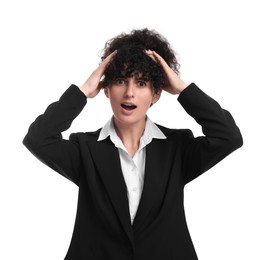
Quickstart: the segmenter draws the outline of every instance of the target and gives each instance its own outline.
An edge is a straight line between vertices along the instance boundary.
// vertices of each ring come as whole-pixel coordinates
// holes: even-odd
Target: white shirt
[[[166,137],[160,129],[147,117],[146,120],[145,130],[143,136],[141,137],[139,147],[132,159],[128,153],[120,138],[118,136],[114,127],[113,118],[110,119],[101,130],[99,136],[98,141],[101,141],[105,139],[109,136],[114,145],[118,148],[121,166],[122,171],[123,175],[127,188],[127,193],[129,205],[129,210],[131,219],[131,223],[133,223],[138,207],[140,200],[143,188],[144,182],[145,166],[146,156],[146,146],[151,142],[153,138],[160,139],[166,139]]]

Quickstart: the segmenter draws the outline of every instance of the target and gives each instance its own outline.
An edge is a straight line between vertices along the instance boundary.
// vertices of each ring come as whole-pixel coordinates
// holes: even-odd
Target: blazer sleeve
[[[86,96],[81,92],[77,86],[71,85],[65,92],[57,102],[50,104],[44,113],[38,117],[30,126],[28,132],[24,138],[23,143],[38,159],[65,177],[69,179],[78,185],[80,168],[80,153],[76,135],[72,134],[68,140],[63,139],[61,133],[69,128],[72,122],[79,114],[86,104],[87,100]]]
[[[241,133],[230,113],[222,108],[217,102],[202,91],[193,83],[179,95],[178,100],[188,114],[194,118],[197,123],[201,125],[204,136],[194,138],[194,137],[191,131],[188,132],[184,142],[182,152],[183,168],[185,183],[187,183],[194,179],[220,161],[235,150],[242,146],[243,142]]]

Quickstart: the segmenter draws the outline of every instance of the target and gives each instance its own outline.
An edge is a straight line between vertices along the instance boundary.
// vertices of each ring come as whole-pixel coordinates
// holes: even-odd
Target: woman
[[[194,83],[188,84],[179,77],[179,65],[167,40],[155,31],[144,29],[121,34],[106,43],[101,63],[82,86],[71,85],[57,102],[51,104],[44,113],[33,122],[23,142],[32,153],[50,167],[75,183],[79,188],[78,208],[72,240],[65,260],[81,260],[85,259],[104,260],[148,259],[159,260],[185,259],[190,260],[198,259],[186,223],[183,202],[183,194],[184,186],[224,158],[242,145],[242,136],[230,113],[221,108],[219,104],[197,87]],[[162,91],[166,91],[175,96],[179,95],[178,100],[187,112],[191,116],[202,126],[203,136],[195,138],[190,130],[171,129],[155,124],[146,115],[149,108],[159,100]],[[78,133],[71,134],[69,140],[62,139],[61,133],[69,128],[72,122],[82,110],[90,98],[95,98],[102,88],[112,107],[113,115],[104,127],[94,132]]]

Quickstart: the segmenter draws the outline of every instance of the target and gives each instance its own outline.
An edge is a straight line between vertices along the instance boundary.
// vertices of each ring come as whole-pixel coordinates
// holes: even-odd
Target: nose
[[[128,83],[125,90],[125,96],[128,98],[134,98],[134,91],[135,85],[134,87],[134,82],[131,78],[128,82]]]

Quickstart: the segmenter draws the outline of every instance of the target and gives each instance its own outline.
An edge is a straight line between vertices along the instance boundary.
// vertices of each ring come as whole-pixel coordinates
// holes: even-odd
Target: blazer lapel
[[[130,217],[127,195],[127,190],[125,182],[123,176],[120,163],[119,153],[116,147],[114,146],[109,137],[107,139],[96,143],[90,144],[90,148],[93,154],[94,160],[97,166],[97,168],[108,193],[112,202],[114,208],[124,229],[132,244],[134,244],[133,232]]]
[[[159,206],[161,203],[164,197],[165,188],[167,184],[170,170],[165,168],[172,164],[169,161],[171,157],[171,148],[168,141],[164,139],[154,139],[150,144],[146,146],[146,163],[145,170],[144,185],[142,195],[136,216],[134,222],[133,226],[135,231],[147,220],[150,210],[155,206]]]

